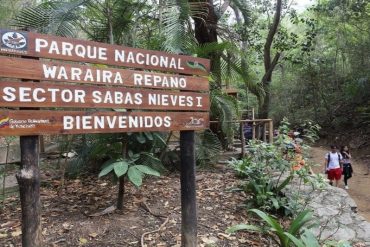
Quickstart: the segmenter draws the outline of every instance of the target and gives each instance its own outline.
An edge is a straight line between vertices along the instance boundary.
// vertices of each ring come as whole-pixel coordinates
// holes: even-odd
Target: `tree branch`
[[[275,34],[276,34],[280,23],[282,8],[282,0],[277,0],[276,5],[276,9],[273,22],[270,28],[268,35],[266,39],[266,42],[264,46],[264,63],[266,75],[269,70],[270,70],[271,64],[271,48]]]
[[[276,53],[272,62],[270,65],[270,66],[267,72],[265,72],[265,74],[262,79],[262,83],[264,83],[264,84],[270,81],[271,81],[271,77],[272,73],[278,62],[280,58],[281,54],[279,51],[278,53]]]
[[[221,7],[220,12],[220,17],[225,14],[225,13],[227,9],[230,5],[231,0],[225,0]]]

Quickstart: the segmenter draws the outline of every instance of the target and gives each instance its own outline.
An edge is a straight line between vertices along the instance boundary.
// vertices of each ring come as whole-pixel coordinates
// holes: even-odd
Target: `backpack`
[[[331,155],[330,157],[330,152],[326,154],[328,155],[327,168],[329,166]],[[340,156],[339,152],[336,152],[338,156],[338,160],[340,164],[341,158],[341,154]]]

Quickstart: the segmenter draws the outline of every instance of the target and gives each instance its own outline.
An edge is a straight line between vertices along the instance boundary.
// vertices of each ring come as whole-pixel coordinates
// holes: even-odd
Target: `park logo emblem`
[[[8,126],[9,126],[9,117],[0,116],[0,128],[4,128]]]
[[[203,118],[198,118],[200,119],[192,117],[191,117],[189,121],[187,122],[185,126],[189,128],[192,127],[204,127],[205,122]]]
[[[1,40],[1,47],[0,45],[1,50],[4,50],[9,52],[25,54],[27,53],[28,45],[28,36],[26,33],[16,32],[14,31],[0,30]]]
[[[207,71],[206,66],[196,61],[195,62],[189,61],[187,62],[187,66],[193,69],[199,69],[197,70]]]

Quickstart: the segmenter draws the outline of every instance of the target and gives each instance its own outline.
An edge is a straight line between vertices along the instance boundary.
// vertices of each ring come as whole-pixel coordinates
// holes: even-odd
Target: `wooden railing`
[[[241,143],[241,154],[243,158],[245,155],[245,145],[246,143],[244,134],[243,125],[246,123],[252,123],[252,139],[254,140],[256,139],[261,140],[265,142],[273,143],[274,132],[273,125],[273,120],[271,119],[255,119],[251,120],[239,120],[227,121],[227,123],[234,123],[239,124],[239,132]],[[211,125],[213,123],[219,123],[219,121],[210,121]]]

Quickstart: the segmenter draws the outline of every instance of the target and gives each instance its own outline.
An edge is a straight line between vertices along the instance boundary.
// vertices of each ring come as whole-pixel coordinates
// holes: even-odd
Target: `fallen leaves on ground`
[[[108,180],[102,180],[92,176],[66,181],[64,189],[60,190],[58,180],[44,181],[41,192],[43,237],[47,246],[140,246],[140,239],[143,233],[154,231],[162,225],[165,218],[169,217],[167,223],[160,231],[147,234],[144,239],[145,245],[149,247],[180,246],[181,240],[181,234],[180,179],[178,173],[158,178],[147,178],[140,191],[128,183],[126,184],[125,207],[123,211],[115,210],[117,187]],[[229,192],[231,188],[236,187],[238,182],[231,171],[219,170],[197,172],[197,177],[203,179],[198,179],[197,187],[198,223],[198,238],[199,246],[270,246],[268,241],[262,236],[257,233],[240,232],[236,235],[227,235],[224,230],[233,225],[248,222],[248,216],[245,209],[241,208],[245,198],[242,194]],[[0,219],[0,246],[20,246],[21,238],[19,231],[21,213],[20,209],[19,198],[14,196],[7,199],[4,213],[5,217]]]

